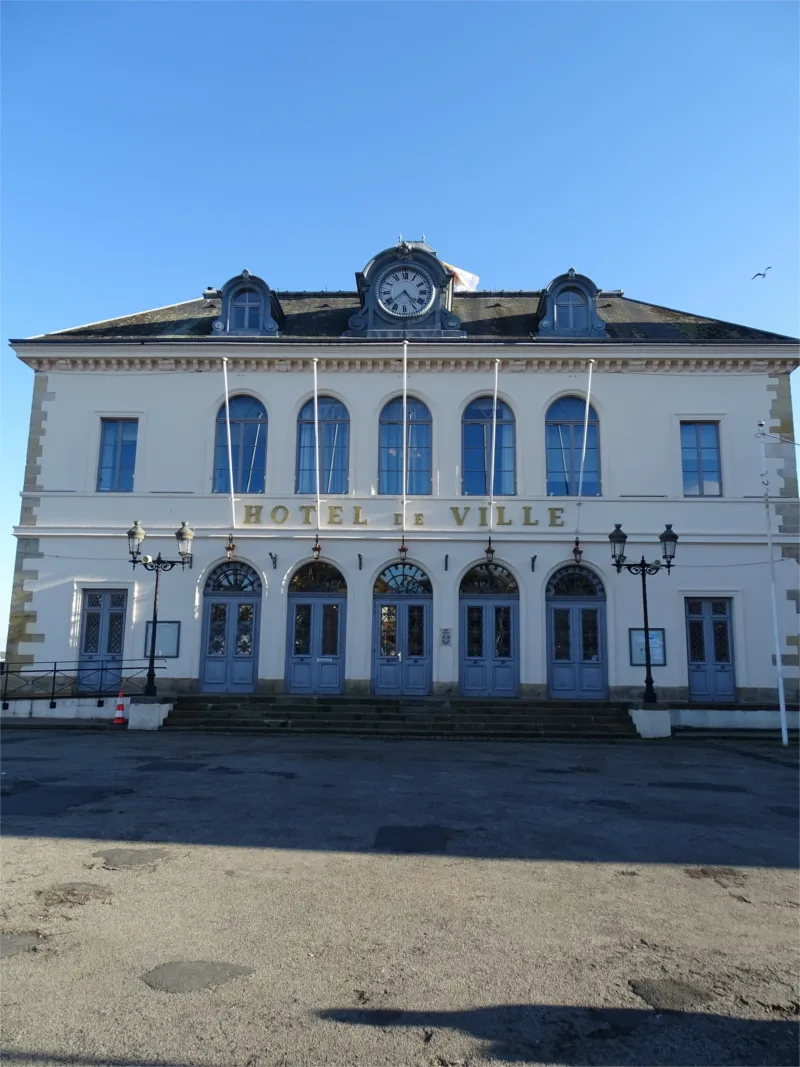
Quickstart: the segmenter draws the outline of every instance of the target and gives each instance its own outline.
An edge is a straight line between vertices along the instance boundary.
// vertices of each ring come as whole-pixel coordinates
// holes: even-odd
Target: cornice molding
[[[646,373],[650,374],[723,373],[768,374],[789,373],[799,365],[797,356],[770,354],[716,355],[687,353],[664,354],[577,352],[549,352],[539,349],[501,358],[500,373],[587,372],[590,358],[595,360],[594,373]],[[33,370],[57,372],[174,373],[222,370],[222,356],[208,354],[196,355],[177,354],[168,356],[113,354],[35,354],[26,352],[18,357]],[[496,350],[490,353],[437,356],[408,356],[408,370],[413,373],[476,373],[484,375],[495,370]],[[242,353],[227,353],[229,372],[312,374],[315,358],[310,355],[253,355]],[[400,359],[399,350],[394,354],[359,354],[352,352],[324,355],[320,369],[334,373],[396,373]]]

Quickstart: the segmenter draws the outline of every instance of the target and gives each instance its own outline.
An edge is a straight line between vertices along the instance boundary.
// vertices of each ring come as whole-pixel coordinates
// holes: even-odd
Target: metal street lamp
[[[671,524],[666,524],[665,529],[659,537],[662,553],[662,559],[648,563],[643,554],[639,563],[627,563],[625,553],[627,536],[621,528],[621,524],[615,524],[614,530],[608,535],[611,546],[612,560],[618,574],[624,569],[629,573],[642,576],[642,595],[645,661],[646,672],[643,699],[644,703],[651,704],[658,703],[653,683],[651,664],[646,578],[656,574],[663,569],[669,573],[672,567],[679,535],[674,533]]]
[[[491,535],[489,536],[487,545],[484,551],[485,553],[487,564],[492,564],[495,553],[495,550],[492,545]]]
[[[318,534],[315,538],[314,546],[313,544],[312,549],[312,555],[315,562],[318,561],[322,550],[319,541]]]
[[[582,559],[583,551],[580,546],[580,539],[576,536],[572,552],[573,557],[575,561],[576,565],[580,565]]]
[[[408,549],[405,543],[404,535],[399,550],[399,555],[402,565],[405,565],[406,559],[407,559]]]
[[[175,533],[180,558],[176,560],[164,560],[159,552],[158,556],[141,555],[141,546],[147,535],[137,519],[132,528],[127,532],[128,546],[133,568],[140,564],[146,569],[155,573],[155,584],[148,668],[144,696],[148,698],[156,698],[155,669],[156,636],[158,617],[159,576],[162,571],[169,571],[179,564],[183,570],[187,566],[192,567],[192,541],[195,533],[184,521]]]

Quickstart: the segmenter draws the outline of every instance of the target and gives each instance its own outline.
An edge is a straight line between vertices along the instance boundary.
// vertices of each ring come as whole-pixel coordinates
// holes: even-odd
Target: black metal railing
[[[106,697],[117,696],[121,690],[124,696],[140,695],[144,689],[148,667],[148,660],[122,661],[103,660],[94,662],[78,661],[59,661],[23,664],[0,662],[0,676],[2,680],[2,709],[7,710],[11,699],[49,699],[51,708],[56,707],[56,697],[97,697],[98,706],[103,706]],[[156,664],[156,670],[164,670],[166,666],[163,660]]]

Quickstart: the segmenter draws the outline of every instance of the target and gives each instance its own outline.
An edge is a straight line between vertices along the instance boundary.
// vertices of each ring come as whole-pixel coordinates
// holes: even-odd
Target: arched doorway
[[[465,574],[460,584],[460,689],[463,696],[513,697],[517,695],[519,684],[519,592],[517,581],[508,569],[497,563],[478,563]]]
[[[201,692],[248,693],[255,691],[257,681],[259,616],[262,591],[262,583],[256,571],[245,562],[231,561],[220,564],[211,571],[205,584],[201,655],[200,688]]]
[[[339,695],[343,689],[345,665],[345,623],[347,588],[345,579],[335,566],[325,561],[314,561],[300,566],[291,579],[289,585],[286,685],[288,693]]]
[[[408,563],[396,562],[384,569],[376,580],[374,587],[373,626],[372,687],[375,695],[392,696],[424,696],[430,693],[432,673],[432,647],[431,632],[432,586],[428,575],[418,566]]]
[[[605,699],[608,694],[605,595],[603,583],[593,572],[583,566],[569,565],[558,570],[550,579],[546,587],[548,646],[548,693],[552,699]]]

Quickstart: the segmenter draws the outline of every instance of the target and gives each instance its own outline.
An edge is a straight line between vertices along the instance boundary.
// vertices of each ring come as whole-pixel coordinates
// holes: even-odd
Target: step
[[[197,712],[189,714],[170,713],[169,720],[175,722],[195,723],[200,721],[220,724],[231,721],[256,724],[263,723],[368,722],[388,725],[407,724],[425,726],[433,725],[445,727],[514,725],[547,726],[551,725],[568,724],[580,727],[615,725],[631,725],[630,716],[585,716],[563,715],[539,716],[512,715],[504,716],[458,716],[454,717],[432,716],[404,716],[373,714],[321,714],[315,715],[301,714],[243,715],[239,713],[231,713],[224,715]]]
[[[601,733],[587,732],[572,734],[563,732],[525,733],[506,731],[496,733],[464,732],[445,734],[440,731],[423,732],[411,730],[388,733],[382,730],[322,729],[296,729],[281,732],[281,736],[364,737],[388,740],[421,739],[504,741],[534,741],[539,740],[584,741],[595,740],[610,741],[639,739],[637,734],[606,732]],[[206,732],[242,735],[275,736],[275,732],[254,727],[227,727],[204,730],[183,726],[170,727],[170,732]]]

